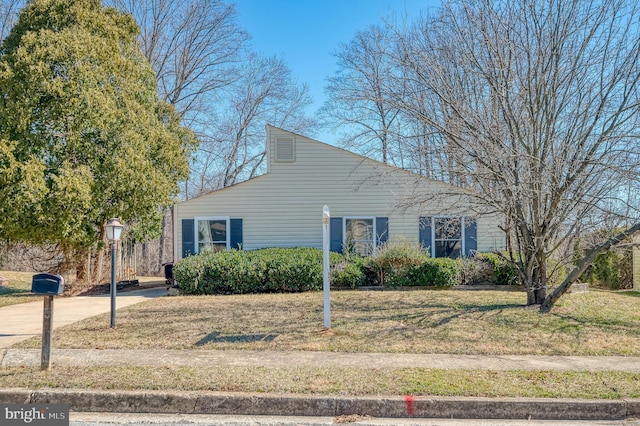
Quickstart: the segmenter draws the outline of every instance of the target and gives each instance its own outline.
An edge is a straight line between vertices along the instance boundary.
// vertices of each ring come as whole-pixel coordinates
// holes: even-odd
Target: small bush
[[[457,259],[443,258],[431,258],[425,260],[422,264],[411,268],[405,279],[406,285],[413,286],[422,286],[447,287],[455,285],[460,282],[460,263]]]
[[[618,249],[611,249],[603,252],[597,255],[592,264],[590,278],[591,283],[596,285],[615,290],[633,287],[632,278],[632,258],[630,250],[625,251]]]
[[[412,243],[405,239],[388,242],[378,249],[375,257],[371,258],[368,266],[377,273],[378,277],[377,282],[381,285],[393,287],[412,285],[408,279],[408,274],[413,268],[418,267],[424,263],[429,257],[428,251],[416,243]]]
[[[502,257],[493,253],[479,253],[471,260],[474,261],[481,262],[488,265],[491,269],[495,285],[519,285],[520,281],[514,265],[510,263]]]
[[[624,240],[625,244],[619,246],[615,246],[597,255],[591,264],[581,276],[580,280],[584,282],[588,282],[596,287],[607,288],[612,290],[623,289],[629,289],[633,287],[633,269],[632,250],[627,246],[634,241],[631,237]],[[581,239],[576,240],[574,247],[573,264],[575,267],[584,256],[587,249],[596,243],[592,240],[598,241],[623,231],[623,227],[611,230],[603,230],[596,232],[592,235],[588,235],[585,241]]]
[[[332,265],[330,275],[331,286],[336,288],[353,289],[363,286],[369,285],[367,281],[367,277],[365,273],[365,266],[367,259],[355,256],[346,256],[341,260]]]

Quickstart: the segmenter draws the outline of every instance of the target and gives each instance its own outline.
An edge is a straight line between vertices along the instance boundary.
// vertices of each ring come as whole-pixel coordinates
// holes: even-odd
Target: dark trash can
[[[164,272],[167,285],[168,284],[174,286],[176,285],[173,273],[173,263],[169,263],[164,265]]]

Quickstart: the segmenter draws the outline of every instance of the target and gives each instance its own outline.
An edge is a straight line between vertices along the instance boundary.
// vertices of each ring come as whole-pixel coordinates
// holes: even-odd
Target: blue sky
[[[401,20],[406,16],[410,22],[418,17],[421,11],[440,5],[440,0],[230,0],[235,3],[239,14],[239,23],[252,37],[252,45],[255,50],[268,56],[275,55],[281,56],[286,62],[297,80],[308,84],[315,101],[309,112],[313,114],[324,102],[323,90],[326,78],[336,72],[336,59],[330,54],[342,43],[350,41],[357,32],[375,24],[380,24],[389,16]],[[320,134],[316,137],[325,143],[335,143],[332,135]]]

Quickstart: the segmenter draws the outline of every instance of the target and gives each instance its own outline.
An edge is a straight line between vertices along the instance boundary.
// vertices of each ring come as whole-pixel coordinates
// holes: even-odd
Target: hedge
[[[286,293],[322,290],[323,284],[323,259],[321,250],[312,248],[270,248],[251,251],[237,251],[208,252],[185,258],[175,265],[173,270],[176,281],[183,292],[189,294],[238,294],[261,293]],[[500,284],[516,284],[515,270],[497,256],[479,255],[474,259],[429,258],[424,249],[405,246],[396,246],[379,252],[378,256],[371,258],[331,253],[330,259],[331,269],[330,276],[331,286],[335,288],[354,288],[381,284],[388,287],[415,286],[446,287],[463,283],[471,284],[469,271],[479,269],[468,265],[484,265],[483,269],[493,276],[493,281]]]
[[[173,270],[176,281],[183,292],[190,294],[238,294],[261,293],[287,293],[320,290],[323,285],[323,259],[321,250],[310,248],[271,248],[251,251],[243,251],[235,250],[215,252],[207,252],[194,256],[187,257],[175,265]],[[344,259],[340,254],[331,253],[331,264],[338,263]],[[343,279],[349,283],[348,278]]]

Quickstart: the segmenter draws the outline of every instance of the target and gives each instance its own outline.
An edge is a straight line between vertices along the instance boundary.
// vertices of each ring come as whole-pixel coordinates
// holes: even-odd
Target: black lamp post
[[[120,239],[121,233],[124,227],[117,219],[113,218],[109,220],[106,226],[106,232],[107,238],[110,242],[111,246],[111,282],[110,286],[111,304],[111,320],[110,324],[111,328],[115,328],[116,293],[116,276],[117,260],[116,253],[117,249],[116,247],[117,243]]]

